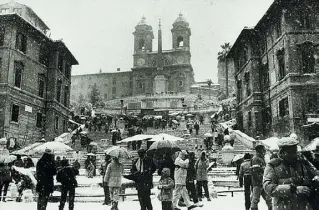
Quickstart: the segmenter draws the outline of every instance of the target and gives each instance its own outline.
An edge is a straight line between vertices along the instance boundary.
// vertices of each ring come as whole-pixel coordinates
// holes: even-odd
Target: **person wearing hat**
[[[138,153],[139,158],[135,161],[134,162],[132,166],[131,173],[134,174],[137,179],[135,179],[136,188],[138,192],[138,196],[141,208],[141,210],[153,210],[153,206],[152,205],[150,196],[151,194],[151,190],[153,187],[153,174],[156,170],[156,167],[152,159],[146,156],[146,152],[144,149],[140,149],[139,148]]]
[[[251,203],[250,198],[252,189],[252,185],[251,168],[251,155],[250,153],[246,153],[243,158],[244,160],[244,162],[240,165],[239,174],[238,173],[240,187],[243,187],[244,185],[245,202],[245,206],[246,210],[249,210],[250,208]]]
[[[266,203],[268,207],[268,210],[272,210],[272,200],[270,196],[266,194],[264,190],[263,189],[263,175],[266,164],[265,159],[266,150],[264,146],[262,145],[258,145],[255,147],[256,153],[256,155],[252,158],[251,163],[252,183],[253,188],[251,202],[251,210],[258,210],[258,204],[260,200],[260,196],[262,196]]]
[[[55,174],[56,176],[57,170],[55,165],[54,156],[52,150],[48,149],[46,149],[44,154],[43,155],[39,160],[37,163],[36,168],[36,175],[37,181],[36,190],[38,193],[37,210],[46,210],[47,205],[49,197],[50,194],[53,193],[54,189],[54,182],[53,178]]]
[[[266,166],[263,181],[263,185],[265,192],[273,198],[274,205],[274,210],[313,210],[318,209],[317,197],[313,190],[315,186],[318,186],[318,172],[311,163],[297,154],[297,146],[299,142],[295,139],[290,137],[286,137],[279,140],[278,144],[279,150],[279,157],[271,160]]]
[[[68,193],[69,195],[69,210],[73,210],[74,209],[75,189],[77,187],[77,183],[76,176],[80,173],[77,169],[70,166],[68,161],[67,159],[63,159],[62,161],[61,159],[61,168],[58,172],[56,178],[57,182],[59,182],[62,184],[61,191],[61,198],[59,208],[59,210],[63,210],[66,202],[67,196]]]

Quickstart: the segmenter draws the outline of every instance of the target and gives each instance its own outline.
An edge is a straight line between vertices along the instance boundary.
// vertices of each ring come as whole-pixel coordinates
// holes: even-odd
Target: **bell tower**
[[[151,52],[152,50],[152,42],[154,38],[153,29],[152,31],[152,26],[151,26],[147,24],[145,16],[143,16],[142,20],[136,25],[135,30],[133,33],[134,37],[134,54],[136,54],[140,52]]]
[[[189,51],[190,51],[190,41],[191,31],[189,27],[189,24],[184,17],[183,14],[180,13],[178,18],[177,18],[173,24],[173,28],[171,29],[172,35],[172,45],[173,49],[183,49]]]

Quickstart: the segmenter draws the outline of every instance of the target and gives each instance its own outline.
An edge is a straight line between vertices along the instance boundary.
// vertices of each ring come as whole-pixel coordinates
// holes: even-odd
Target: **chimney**
[[[117,68],[118,73],[120,70],[120,68]]]

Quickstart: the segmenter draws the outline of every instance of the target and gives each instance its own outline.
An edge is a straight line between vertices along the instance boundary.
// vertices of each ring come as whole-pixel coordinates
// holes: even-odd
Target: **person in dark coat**
[[[251,155],[248,153],[247,152],[244,156],[244,161],[245,162],[241,163],[240,168],[238,175],[240,187],[244,187],[245,202],[245,206],[246,210],[248,210],[250,209],[251,201],[252,184],[251,169]]]
[[[253,188],[251,200],[251,207],[250,205],[251,210],[258,210],[258,204],[260,200],[261,195],[265,201],[267,205],[269,210],[273,209],[272,208],[272,198],[267,194],[263,188],[263,178],[264,170],[266,166],[265,158],[266,150],[264,146],[262,145],[258,145],[255,147],[256,153],[256,155],[252,158],[251,163],[252,184]]]
[[[58,183],[59,181],[62,185],[61,192],[61,198],[60,203],[59,210],[63,210],[66,202],[67,195],[69,192],[69,210],[73,210],[74,208],[75,189],[77,186],[77,182],[76,177],[79,173],[79,172],[76,168],[69,166],[69,164],[68,160],[62,160],[61,163],[61,169],[58,173],[56,179]]]
[[[59,156],[57,156],[55,161],[55,165],[58,171],[61,167],[61,157]]]
[[[81,166],[78,160],[74,160],[76,161],[71,165],[76,169],[78,170],[82,167]]]
[[[263,176],[263,188],[268,195],[272,197],[274,210],[314,210],[318,209],[318,197],[317,192],[319,180],[318,171],[311,163],[301,156],[298,155],[297,148],[299,141],[290,137],[283,137],[278,141],[279,153],[279,158],[272,159],[266,166]]]
[[[21,160],[21,155],[17,155],[17,158],[14,162],[14,166],[18,167],[22,167],[23,168],[24,167],[24,163],[22,159]]]
[[[37,210],[46,210],[47,205],[49,197],[50,194],[53,193],[54,189],[54,185],[53,176],[56,175],[57,171],[54,160],[54,155],[52,154],[52,150],[48,149],[46,149],[44,154],[43,155],[39,160],[36,166],[36,172],[37,182],[36,191],[37,191],[39,195],[38,197]]]
[[[196,135],[199,135],[199,130],[200,126],[199,128],[199,123],[196,121],[194,125],[194,128],[196,132]]]
[[[30,168],[35,166],[33,162],[31,157],[27,157],[26,160],[24,167],[26,168]]]
[[[137,178],[135,181],[136,185],[136,188],[138,192],[138,196],[141,208],[141,210],[151,210],[153,209],[150,196],[151,194],[151,190],[153,187],[153,173],[155,172],[156,168],[156,167],[152,159],[146,156],[146,152],[143,148],[138,151],[139,158],[135,161],[134,162],[131,170],[132,174],[135,174]]]
[[[190,194],[192,199],[195,204],[199,201],[195,186],[195,184],[194,180],[196,180],[196,173],[195,164],[196,162],[195,157],[195,153],[193,152],[191,152],[187,155],[189,155],[189,164],[187,169],[186,184],[186,188]]]
[[[1,202],[2,190],[3,188],[3,196],[2,201],[5,202],[6,202],[6,197],[8,188],[11,181],[11,178],[10,171],[9,167],[4,164],[5,163],[0,162],[0,200]]]
[[[160,162],[158,170],[158,174],[159,176],[163,175],[161,174],[163,169],[165,168],[169,168],[170,170],[170,176],[174,181],[174,175],[175,165],[173,159],[172,159],[170,154],[169,153],[165,153],[167,154],[164,154],[163,160]]]

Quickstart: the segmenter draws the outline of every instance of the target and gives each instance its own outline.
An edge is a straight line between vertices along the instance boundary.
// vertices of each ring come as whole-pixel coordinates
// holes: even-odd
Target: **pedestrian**
[[[139,158],[133,163],[132,167],[131,172],[136,175],[137,178],[135,182],[136,184],[136,188],[138,192],[138,196],[141,208],[141,210],[152,210],[153,208],[151,201],[150,194],[151,196],[151,190],[153,187],[153,174],[156,170],[156,167],[152,159],[146,156],[146,151],[143,149],[139,149],[138,152]]]
[[[61,167],[61,157],[59,156],[57,156],[55,161],[55,165],[58,171]]]
[[[94,177],[94,173],[95,167],[92,160],[90,160],[88,165],[87,168],[87,177],[89,178],[93,178]]]
[[[120,189],[122,184],[122,178],[124,170],[123,165],[120,163],[118,158],[117,157],[113,157],[112,163],[108,164],[105,174],[103,182],[107,184],[109,188],[110,198],[112,205],[111,210],[118,210],[118,206]]]
[[[199,135],[199,129],[200,127],[198,121],[196,121],[194,125],[194,127],[196,135]]]
[[[17,155],[17,157],[15,161],[14,162],[14,166],[18,167],[22,167],[23,168],[24,167],[24,163],[21,157],[21,155]]]
[[[251,170],[252,176],[252,181],[253,189],[251,201],[251,210],[258,210],[258,204],[260,200],[261,195],[264,199],[267,205],[269,210],[273,209],[272,208],[272,200],[270,196],[266,194],[262,186],[263,177],[264,171],[266,165],[264,157],[265,157],[266,151],[265,147],[262,145],[257,145],[255,148],[256,151],[256,155],[252,158],[251,163],[252,167],[251,165],[252,172]]]
[[[280,139],[278,143],[279,151],[278,158],[273,159],[267,164],[263,178],[263,185],[265,192],[273,198],[273,204],[274,210],[314,210],[318,209],[318,201],[316,193],[318,186],[319,176],[315,176],[319,173],[311,163],[297,154],[297,146],[299,142],[297,140],[290,137],[285,137]]]
[[[196,206],[191,203],[189,198],[187,188],[186,190],[186,185],[187,169],[189,165],[189,161],[187,158],[187,152],[183,149],[178,155],[178,156],[175,161],[175,169],[174,173],[175,183],[175,187],[173,193],[173,206],[174,210],[180,210],[177,206],[179,199],[182,197],[188,209],[189,210],[195,208]]]
[[[192,199],[195,204],[199,202],[198,197],[195,185],[196,175],[195,163],[196,163],[195,157],[195,153],[193,152],[191,152],[187,155],[189,155],[189,165],[187,169],[186,186],[186,188],[190,194]]]
[[[68,193],[69,195],[69,210],[74,210],[75,189],[77,186],[77,182],[76,177],[79,173],[79,171],[75,168],[70,166],[68,161],[67,159],[61,161],[61,168],[57,174],[56,178],[57,182],[59,182],[62,184],[61,189],[61,198],[59,208],[59,210],[63,210],[66,202],[67,196]]]
[[[99,169],[100,174],[102,177],[102,181],[104,192],[104,197],[105,197],[103,205],[110,205],[111,203],[110,196],[109,187],[107,182],[104,182],[105,179],[104,178],[106,170],[108,166],[111,162],[111,156],[107,155],[105,155],[105,159],[102,163],[100,168]]]
[[[5,164],[2,162],[0,162],[0,203],[1,201],[1,196],[3,202],[6,202],[6,197],[8,188],[11,181],[12,180],[9,167]],[[2,191],[3,193],[3,198],[2,195]]]
[[[202,188],[204,188],[205,196],[207,199],[207,201],[211,201],[209,194],[208,185],[208,177],[207,170],[209,166],[209,161],[206,157],[206,153],[203,151],[201,154],[200,158],[197,161],[195,167],[196,171],[197,189],[199,199],[201,202],[202,194]]]
[[[170,176],[170,169],[168,168],[163,168],[161,175],[161,178],[159,182],[158,189],[160,189],[160,193],[158,197],[158,198],[161,202],[162,206],[162,210],[173,210],[173,206],[172,203],[173,197],[174,181]]]
[[[36,175],[37,181],[36,190],[39,194],[38,197],[37,210],[46,210],[47,205],[49,197],[50,194],[53,193],[54,187],[54,183],[53,178],[54,174],[55,176],[57,171],[55,166],[54,157],[52,150],[48,149],[46,149],[44,154],[43,155],[39,160],[36,166]]]
[[[25,168],[30,168],[35,166],[31,157],[27,157],[26,160],[24,167]]]
[[[248,153],[247,152],[244,156],[244,161],[240,166],[239,175],[239,181],[240,187],[244,187],[245,202],[245,206],[246,210],[249,210],[250,208],[251,203],[250,198],[252,190],[252,186],[251,167],[251,155]]]
[[[71,165],[77,170],[78,170],[82,167],[81,166],[79,162],[77,158],[74,163]]]

